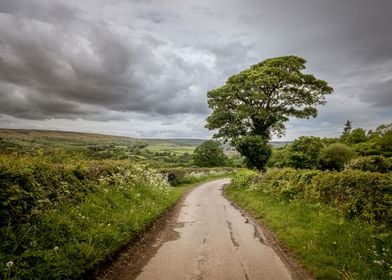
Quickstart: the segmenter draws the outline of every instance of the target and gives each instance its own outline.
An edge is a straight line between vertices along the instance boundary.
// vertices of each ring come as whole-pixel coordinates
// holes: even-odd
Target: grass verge
[[[390,260],[392,259],[391,250],[392,246],[390,234],[379,234],[380,229],[357,220],[347,220],[335,210],[320,204],[297,201],[291,201],[271,197],[258,190],[252,190],[230,186],[226,190],[227,196],[256,217],[261,218],[270,229],[275,232],[278,238],[294,252],[307,269],[312,272],[316,279],[392,279],[392,272]]]

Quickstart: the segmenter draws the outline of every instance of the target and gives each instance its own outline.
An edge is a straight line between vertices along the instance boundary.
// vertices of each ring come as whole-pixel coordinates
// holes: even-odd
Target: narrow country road
[[[208,279],[266,279],[270,280],[277,279],[282,280],[291,278],[289,270],[271,248],[264,244],[264,239],[262,233],[257,226],[252,224],[226,199],[222,195],[222,187],[230,181],[227,179],[206,183],[195,189],[188,195],[184,201],[173,230],[179,233],[177,239],[164,242],[155,254],[142,269],[137,279],[144,280],[158,279],[163,280]]]

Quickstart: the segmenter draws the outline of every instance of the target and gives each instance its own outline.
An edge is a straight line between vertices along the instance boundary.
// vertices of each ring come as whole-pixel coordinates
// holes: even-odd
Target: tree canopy
[[[218,142],[210,140],[208,140],[203,143],[197,147],[196,148],[193,155],[194,164],[198,166],[205,167],[224,166],[227,158],[224,154],[223,150]]]
[[[317,116],[317,105],[325,104],[325,95],[332,93],[333,89],[324,81],[316,78],[312,75],[303,73],[305,66],[306,60],[296,56],[284,56],[265,60],[241,72],[230,77],[223,86],[208,92],[208,105],[213,111],[207,119],[206,127],[211,130],[218,130],[213,137],[232,142],[236,147],[236,143],[240,143],[244,151],[244,141],[239,140],[245,136],[259,136],[267,142],[273,134],[280,136],[284,134],[285,123],[291,117],[308,118]],[[255,139],[251,139],[250,144],[255,143]]]

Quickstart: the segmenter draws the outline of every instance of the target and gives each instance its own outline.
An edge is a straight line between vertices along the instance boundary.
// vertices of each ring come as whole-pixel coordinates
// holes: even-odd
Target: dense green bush
[[[257,172],[253,170],[245,169],[244,169],[235,173],[234,177],[232,178],[231,185],[234,187],[241,188],[245,188],[251,185],[257,174]]]
[[[161,169],[159,170],[167,179],[169,183],[173,186],[180,185],[186,173],[185,169],[181,168],[167,168],[165,169]]]
[[[349,169],[366,171],[377,172],[386,173],[392,171],[392,159],[390,158],[386,158],[382,156],[375,155],[373,156],[365,156],[352,159],[349,163],[346,164],[345,169]]]
[[[375,172],[365,172],[357,170],[347,170],[340,172],[325,172],[313,177],[311,187],[317,194],[321,202],[330,205],[339,210],[349,218],[353,218],[358,217],[370,223],[384,224],[391,228],[392,224],[392,214],[391,210],[392,200],[392,174],[383,174]]]
[[[101,161],[79,162],[64,164],[52,164],[42,157],[36,157],[6,156],[2,155],[0,158],[0,183],[2,190],[0,193],[0,213],[2,218],[0,222],[0,227],[4,226],[8,224],[13,225],[32,220],[43,212],[56,208],[58,205],[66,203],[77,203],[81,201],[85,195],[96,190],[100,179],[118,172],[121,165],[129,168],[133,168],[131,164],[124,162]]]
[[[338,170],[336,171],[342,170],[347,162],[354,157],[354,153],[351,148],[346,145],[340,143],[336,143],[328,146],[324,148],[320,151],[319,162],[320,166],[322,170]]]
[[[6,279],[80,279],[83,272],[99,262],[145,227],[175,201],[180,193],[173,190],[161,174],[142,166],[134,165],[122,161],[83,162],[71,163],[62,165],[49,163],[42,157],[0,156],[0,181],[2,190],[0,194],[0,211],[1,215],[0,232],[0,274]]]
[[[251,190],[259,190],[266,194],[280,199],[289,200],[295,199],[304,200],[314,203],[322,203],[330,206],[338,210],[348,218],[359,218],[370,223],[383,224],[392,227],[392,213],[390,209],[392,202],[392,174],[384,174],[376,172],[366,172],[358,170],[348,170],[340,172],[332,171],[306,170],[297,170],[290,168],[272,169],[262,174],[257,183],[252,183],[257,175],[251,171],[243,171],[235,175],[232,181],[234,187],[244,187],[248,186]]]
[[[302,136],[292,142],[287,148],[287,161],[286,165],[290,167],[305,169],[314,169],[318,168],[319,162],[318,164],[318,159],[321,151],[324,147],[324,145],[319,137],[307,136]]]
[[[280,147],[278,148],[274,148],[273,147],[271,156],[269,159],[267,163],[267,167],[275,167],[279,168],[288,167],[288,159],[289,153],[287,147]]]
[[[316,170],[303,170],[299,171],[295,169],[291,168],[285,168],[281,169],[269,169],[266,173],[262,174],[257,183],[253,188],[257,188],[262,189],[263,192],[272,196],[279,198],[287,199],[302,198],[312,199],[317,196],[314,192],[309,186],[313,177],[318,174],[322,173],[322,171]]]

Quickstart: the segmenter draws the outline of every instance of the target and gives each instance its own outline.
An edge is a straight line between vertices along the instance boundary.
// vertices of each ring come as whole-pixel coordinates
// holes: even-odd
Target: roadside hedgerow
[[[369,223],[384,224],[389,227],[392,227],[392,213],[390,210],[392,203],[392,173],[365,172],[358,170],[346,170],[341,172],[333,171],[305,170],[298,170],[291,168],[284,168],[282,169],[270,169],[266,173],[262,173],[256,183],[254,183],[256,175],[254,171],[242,171],[237,173],[232,180],[232,186],[245,188],[248,187],[252,190],[258,190],[268,195],[279,199],[292,200],[304,200],[314,203],[322,203],[330,206],[343,213],[348,219],[359,218]]]

